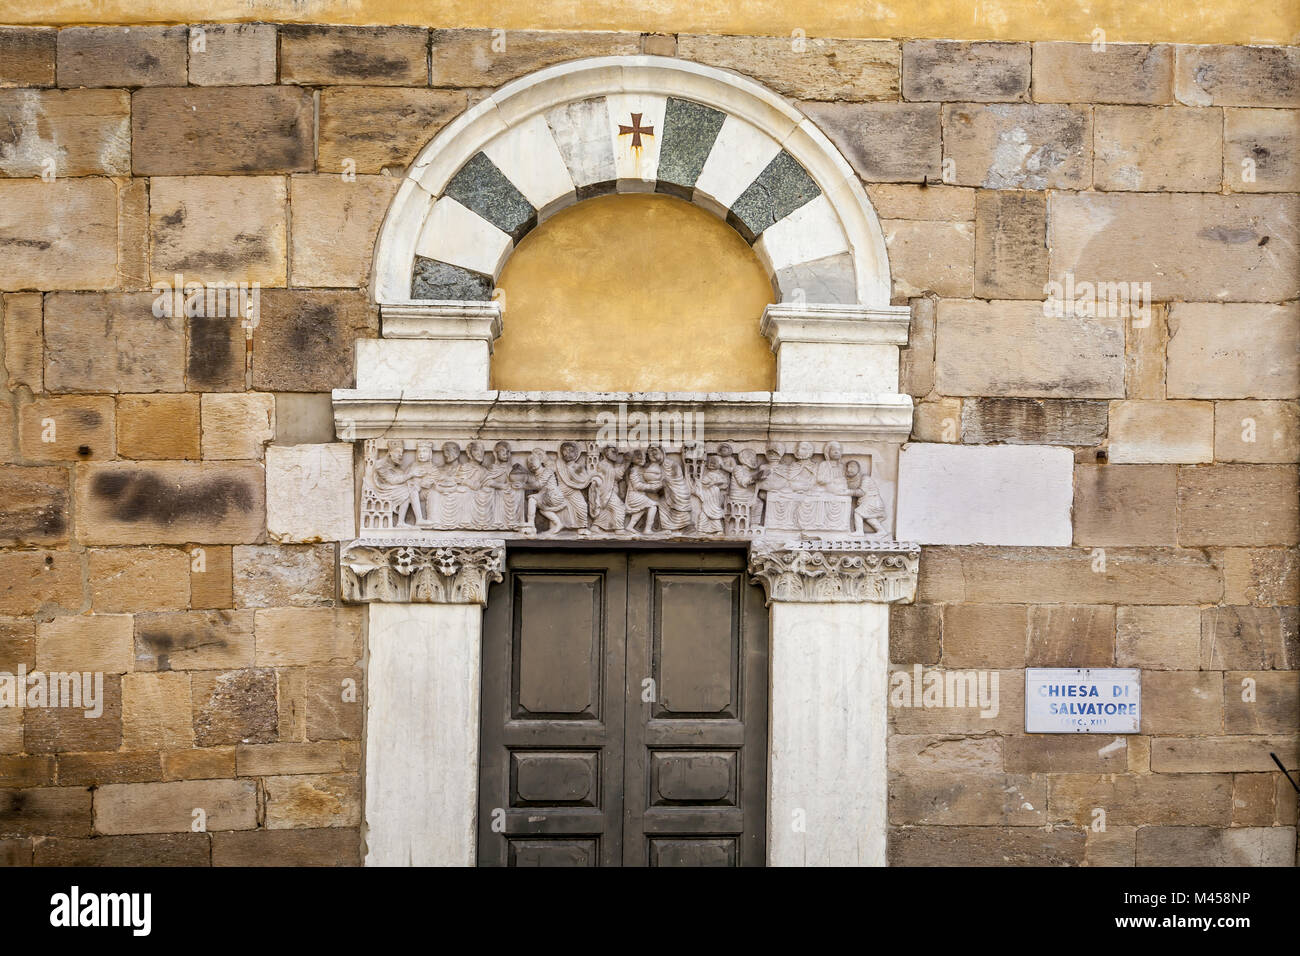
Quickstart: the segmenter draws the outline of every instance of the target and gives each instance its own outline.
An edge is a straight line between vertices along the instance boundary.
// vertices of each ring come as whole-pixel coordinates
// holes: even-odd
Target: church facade
[[[1257,18],[1250,34],[1198,11],[1043,19],[1011,2],[976,17],[788,11],[767,15],[667,6],[566,25],[549,3],[490,22],[451,3],[436,26],[402,9],[284,11],[285,22],[200,22],[165,5],[88,27],[79,19],[0,26],[0,301],[7,380],[0,473],[0,860],[21,864],[340,865],[1295,865],[1296,790],[1282,771],[1300,765],[1300,404],[1297,24]],[[1134,689],[1123,704],[1055,699],[1103,677]]]

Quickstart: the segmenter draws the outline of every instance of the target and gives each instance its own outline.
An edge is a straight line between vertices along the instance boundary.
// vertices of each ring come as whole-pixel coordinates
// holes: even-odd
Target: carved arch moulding
[[[344,591],[347,599],[481,603],[510,542],[749,544],[753,575],[780,601],[911,600],[919,549],[893,540],[898,448],[911,431],[912,401],[898,392],[899,348],[907,343],[908,309],[889,305],[890,275],[883,232],[859,180],[825,135],[785,99],[736,74],[671,58],[628,56],[580,60],[551,67],[503,86],[443,129],[414,160],[388,211],[376,248],[372,288],[381,313],[381,338],[357,341],[356,388],[333,392],[338,436],[357,443],[362,488],[358,538],[343,554]],[[771,275],[777,301],[754,319],[777,355],[776,390],[738,393],[596,393],[495,391],[488,388],[492,346],[503,326],[493,287],[509,255],[527,232],[556,211],[585,198],[611,192],[661,192],[694,202],[727,221],[753,248]]]

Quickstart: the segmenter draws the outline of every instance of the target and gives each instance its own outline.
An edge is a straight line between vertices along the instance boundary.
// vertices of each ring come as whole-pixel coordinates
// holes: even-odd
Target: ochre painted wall
[[[554,216],[525,238],[508,262],[497,286],[505,293],[504,330],[492,359],[493,388],[526,389],[659,391],[664,390],[713,391],[766,390],[774,387],[774,360],[768,341],[757,331],[764,306],[775,298],[767,272],[744,240],[720,219],[682,200],[659,195],[613,195],[587,200]]]
[[[1045,3],[1040,0],[865,0],[644,0],[633,5],[621,0],[405,0],[72,0],[32,4],[26,0],[0,0],[0,23],[48,25],[217,22],[235,20],[352,24],[408,24],[441,27],[564,30],[633,30],[676,33],[787,35],[798,29],[808,36],[1089,41],[1095,28],[1104,29],[1107,42],[1292,43],[1300,36],[1300,4],[1289,0],[1154,0],[1067,0]]]

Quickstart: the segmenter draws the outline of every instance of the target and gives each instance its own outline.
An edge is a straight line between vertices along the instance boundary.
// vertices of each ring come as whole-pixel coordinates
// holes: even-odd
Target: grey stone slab
[[[733,204],[728,215],[728,222],[752,244],[768,227],[820,195],[820,189],[807,172],[787,151],[782,150],[741,194]]]
[[[493,278],[451,264],[416,255],[414,264],[411,295],[412,299],[455,300],[490,300],[494,284]]]
[[[853,258],[848,252],[789,266],[779,271],[774,278],[774,284],[782,301],[800,301],[819,304],[834,303],[848,304],[857,302],[856,277]]]
[[[690,101],[669,97],[666,106],[657,177],[656,191],[675,195],[689,200],[696,182],[713,148],[725,119],[725,113]]]
[[[609,184],[609,188],[601,191],[610,192],[617,178],[617,173],[610,133],[610,124],[607,99],[601,96],[566,104],[549,111],[546,117],[553,136],[576,187],[579,200],[598,193],[591,191]]]
[[[537,211],[516,186],[496,166],[481,150],[473,156],[452,178],[445,191],[445,195],[455,200],[511,236],[517,244],[537,223]]]
[[[991,444],[995,443],[1094,446],[1106,436],[1109,404],[1103,401],[1063,400],[1020,398],[967,398],[962,407],[962,442],[969,444]]]

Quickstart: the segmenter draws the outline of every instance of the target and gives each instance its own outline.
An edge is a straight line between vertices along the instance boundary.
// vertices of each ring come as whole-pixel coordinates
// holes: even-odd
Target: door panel
[[[767,692],[767,617],[760,589],[748,583],[743,555],[717,552],[516,552],[511,554],[503,581],[492,588],[484,626],[479,858],[481,865],[538,866],[761,866],[765,856]]]

